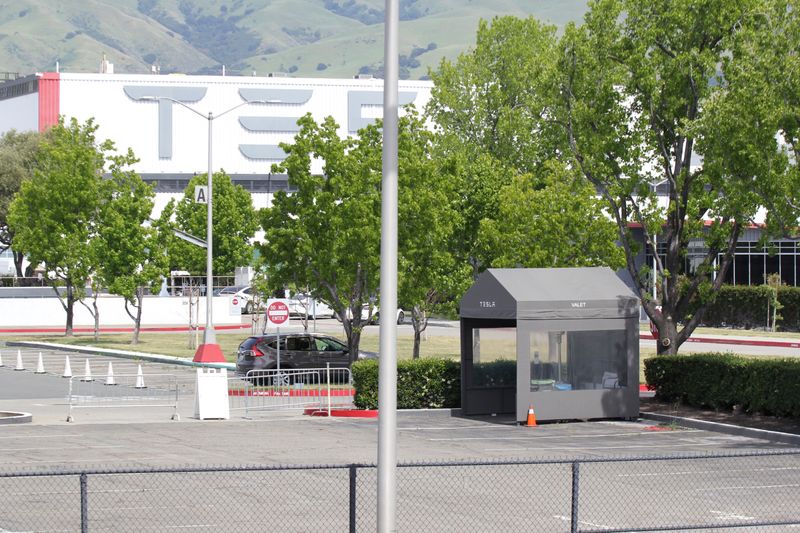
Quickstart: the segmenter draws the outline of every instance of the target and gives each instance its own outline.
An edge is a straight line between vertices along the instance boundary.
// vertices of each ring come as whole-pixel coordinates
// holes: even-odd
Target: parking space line
[[[118,448],[122,448],[127,447],[124,445],[83,445],[79,446],[60,446],[58,450],[77,449],[101,449]],[[5,448],[2,450],[11,452],[18,451],[33,451],[52,450],[52,448],[44,448],[46,447],[38,448],[26,447],[24,448]]]
[[[676,444],[666,443],[664,444],[647,445],[609,446],[583,447],[576,447],[564,446],[547,448],[539,447],[525,447],[505,448],[483,449],[487,452],[516,451],[514,452],[531,450],[536,451],[580,451],[603,450],[612,449],[616,450],[637,449],[668,448],[696,446],[705,446],[701,443]],[[717,443],[709,443],[708,446],[717,446]]]
[[[695,492],[719,491],[726,490],[743,490],[764,489],[787,488],[795,488],[800,487],[800,484],[783,484],[779,485],[757,485],[745,486],[723,487],[701,488],[692,490]]]
[[[689,471],[661,472],[651,473],[625,474],[619,474],[616,476],[621,478],[626,477],[634,478],[635,477],[645,477],[684,475],[713,474],[719,474],[719,469],[714,470],[698,471],[699,470]],[[770,468],[740,469],[726,469],[725,473],[740,472],[771,472],[791,470],[800,470],[800,467],[772,467]]]
[[[0,436],[0,439],[4,439],[23,438],[27,439],[32,438],[62,438],[79,437],[83,437],[83,434],[66,434],[44,435],[31,435],[19,434],[17,435],[8,435]]]
[[[536,435],[532,434],[527,436],[501,437],[466,437],[444,438],[431,438],[426,440],[435,441],[468,441],[491,440],[525,440],[560,439],[567,438],[571,439],[580,438],[596,438],[601,437],[605,438],[639,436],[653,437],[658,436],[663,437],[663,434],[643,432],[628,432],[630,433],[612,434],[596,434],[574,435]],[[702,433],[702,430],[685,430],[680,433]]]

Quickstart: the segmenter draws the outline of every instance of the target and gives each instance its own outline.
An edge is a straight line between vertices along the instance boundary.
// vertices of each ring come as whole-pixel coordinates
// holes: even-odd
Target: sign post
[[[280,326],[289,320],[289,308],[283,301],[273,300],[268,300],[267,311],[266,310],[267,326],[271,325],[276,327],[277,337],[277,347],[276,366],[279,373],[280,370]]]

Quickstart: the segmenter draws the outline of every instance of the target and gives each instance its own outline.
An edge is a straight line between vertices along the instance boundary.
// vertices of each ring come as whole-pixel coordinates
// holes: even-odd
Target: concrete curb
[[[661,414],[657,413],[640,413],[640,418],[665,423],[674,423],[680,426],[688,428],[709,431],[750,438],[766,440],[773,442],[789,444],[795,446],[800,446],[800,435],[774,431],[765,430],[715,422],[694,419]]]
[[[235,370],[235,363],[199,363],[183,358],[158,354],[110,349],[106,349],[83,346],[66,345],[55,343],[36,342],[26,341],[7,341],[6,346],[29,347],[47,349],[54,349],[78,353],[107,356],[186,366],[209,368],[224,368],[230,370]]]

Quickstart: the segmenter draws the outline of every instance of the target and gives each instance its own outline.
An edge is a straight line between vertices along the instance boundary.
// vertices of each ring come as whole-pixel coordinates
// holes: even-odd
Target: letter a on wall
[[[208,187],[204,185],[195,186],[194,199],[195,203],[208,204],[207,196],[208,192]]]

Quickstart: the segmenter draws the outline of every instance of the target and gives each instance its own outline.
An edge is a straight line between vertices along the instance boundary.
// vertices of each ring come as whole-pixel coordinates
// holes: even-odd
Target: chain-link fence
[[[397,470],[397,530],[441,532],[498,531],[509,532],[678,531],[691,530],[779,532],[800,524],[800,449],[730,454],[624,458],[452,462],[401,464]],[[377,523],[377,471],[375,465],[339,465],[223,467],[50,471],[0,473],[0,531],[60,531],[125,532],[189,530],[194,531],[373,531]]]

